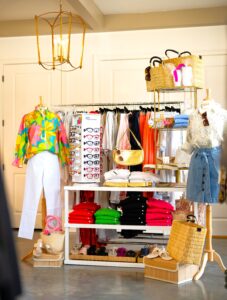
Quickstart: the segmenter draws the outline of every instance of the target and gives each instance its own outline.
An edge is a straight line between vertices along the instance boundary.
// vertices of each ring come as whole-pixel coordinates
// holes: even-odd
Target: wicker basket
[[[150,76],[151,80],[146,82],[147,87],[147,91],[151,91],[163,89],[174,89],[185,88],[185,86],[177,87],[175,86],[173,76],[170,69],[167,65],[172,64],[176,68],[179,64],[183,64],[192,66],[192,71],[193,75],[192,86],[189,87],[200,88],[204,88],[204,74],[202,57],[194,55],[187,55],[187,56],[165,59],[163,61],[159,66],[151,66],[150,71]]]
[[[55,232],[48,235],[44,235],[46,234],[41,233],[41,238],[44,245],[49,245],[52,249],[53,251],[57,253],[63,251],[64,245],[64,232]]]
[[[197,224],[191,223],[190,222],[174,220],[173,222],[167,247],[167,251],[169,252],[170,256],[180,263],[200,265],[206,234],[206,228]]]
[[[64,260],[63,252],[59,252],[61,253],[55,255],[51,254],[44,253],[39,257],[33,257],[33,266],[36,267],[61,267],[63,264],[63,258]]]
[[[192,280],[195,275],[198,271],[198,267],[197,265],[187,264],[180,264],[175,260],[166,261],[160,258],[150,259],[145,257],[144,260],[144,266],[145,264],[144,273],[144,277],[154,279],[171,283],[178,284],[184,283]]]

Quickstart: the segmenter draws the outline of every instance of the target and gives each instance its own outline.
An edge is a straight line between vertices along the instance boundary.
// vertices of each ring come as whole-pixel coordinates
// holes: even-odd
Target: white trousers
[[[32,239],[34,230],[37,213],[39,202],[44,188],[44,193],[46,201],[47,215],[61,216],[60,186],[60,171],[58,157],[56,154],[51,153],[47,151],[42,152],[37,154],[33,157],[29,159],[26,172],[26,178],[24,198],[23,206],[18,236],[23,238]]]

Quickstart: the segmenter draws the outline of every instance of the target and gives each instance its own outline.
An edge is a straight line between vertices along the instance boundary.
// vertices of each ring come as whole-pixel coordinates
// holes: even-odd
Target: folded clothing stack
[[[114,169],[103,174],[105,179],[104,185],[109,186],[147,186],[153,182],[158,182],[160,178],[156,175],[152,173],[143,172],[139,171],[135,171],[131,172],[127,169]]]
[[[131,193],[123,202],[122,200],[120,206],[121,204],[123,214],[121,218],[121,224],[124,225],[145,225],[146,223],[145,219],[146,213],[146,198],[143,197],[141,193]]]
[[[160,181],[159,176],[158,176],[153,173],[147,172],[134,171],[130,173],[129,177],[129,181],[130,183],[134,182],[135,183],[152,182],[158,182]]]
[[[110,186],[121,186],[125,187],[128,185],[128,181],[130,173],[131,172],[127,169],[114,169],[104,173],[105,185]]]
[[[118,211],[114,209],[108,208],[102,208],[98,210],[97,210],[95,214],[94,213],[95,219],[95,223],[98,224],[120,224],[120,220],[121,212]]]
[[[73,211],[69,213],[69,223],[89,224],[93,224],[94,222],[94,214],[99,208],[100,210],[100,205],[95,204],[97,203],[84,202],[86,203],[81,203],[73,207]]]
[[[150,226],[171,226],[173,218],[172,213],[174,211],[174,207],[169,203],[163,200],[159,200],[152,198],[148,198],[147,202],[146,219],[146,224]]]
[[[174,124],[173,128],[175,128],[188,127],[189,123],[189,115],[185,115],[181,114],[182,115],[175,115],[174,118]]]

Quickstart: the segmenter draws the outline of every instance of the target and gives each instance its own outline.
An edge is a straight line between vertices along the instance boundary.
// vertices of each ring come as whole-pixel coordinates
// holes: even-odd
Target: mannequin
[[[219,185],[218,181],[220,168],[220,156],[221,150],[220,146],[223,139],[224,128],[227,121],[227,111],[224,110],[215,102],[210,98],[211,90],[207,89],[205,98],[201,104],[190,117],[190,124],[187,133],[187,142],[183,147],[183,149],[192,154],[189,170],[187,186],[187,199],[191,201],[206,203],[206,221],[207,233],[205,251],[200,269],[193,279],[197,280],[200,279],[204,271],[207,261],[216,261],[224,273],[226,269],[219,254],[212,248],[212,208],[211,203],[218,203]]]
[[[22,214],[18,236],[24,238],[32,239],[37,211],[39,202],[43,190],[43,188],[46,200],[47,215],[61,216],[60,185],[60,171],[58,157],[63,165],[68,164],[69,162],[69,147],[64,126],[59,116],[48,110],[48,108],[43,105],[42,98],[40,98],[40,102],[38,106],[36,106],[35,110],[25,115],[22,119],[16,142],[15,158],[12,164],[17,167],[22,167],[24,163],[28,162],[26,172],[25,192],[24,197]]]

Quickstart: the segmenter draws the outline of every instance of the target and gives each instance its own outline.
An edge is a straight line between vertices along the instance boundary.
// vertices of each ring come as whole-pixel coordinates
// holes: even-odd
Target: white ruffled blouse
[[[182,150],[186,151],[188,153],[192,153],[195,148],[210,148],[220,146],[223,140],[223,136],[225,131],[227,131],[227,110],[223,109],[219,104],[212,100],[208,102],[204,101],[198,109],[197,109],[191,114],[187,131],[186,143],[182,146]],[[201,115],[206,112],[206,116],[209,123],[209,126],[204,126],[205,118]]]

